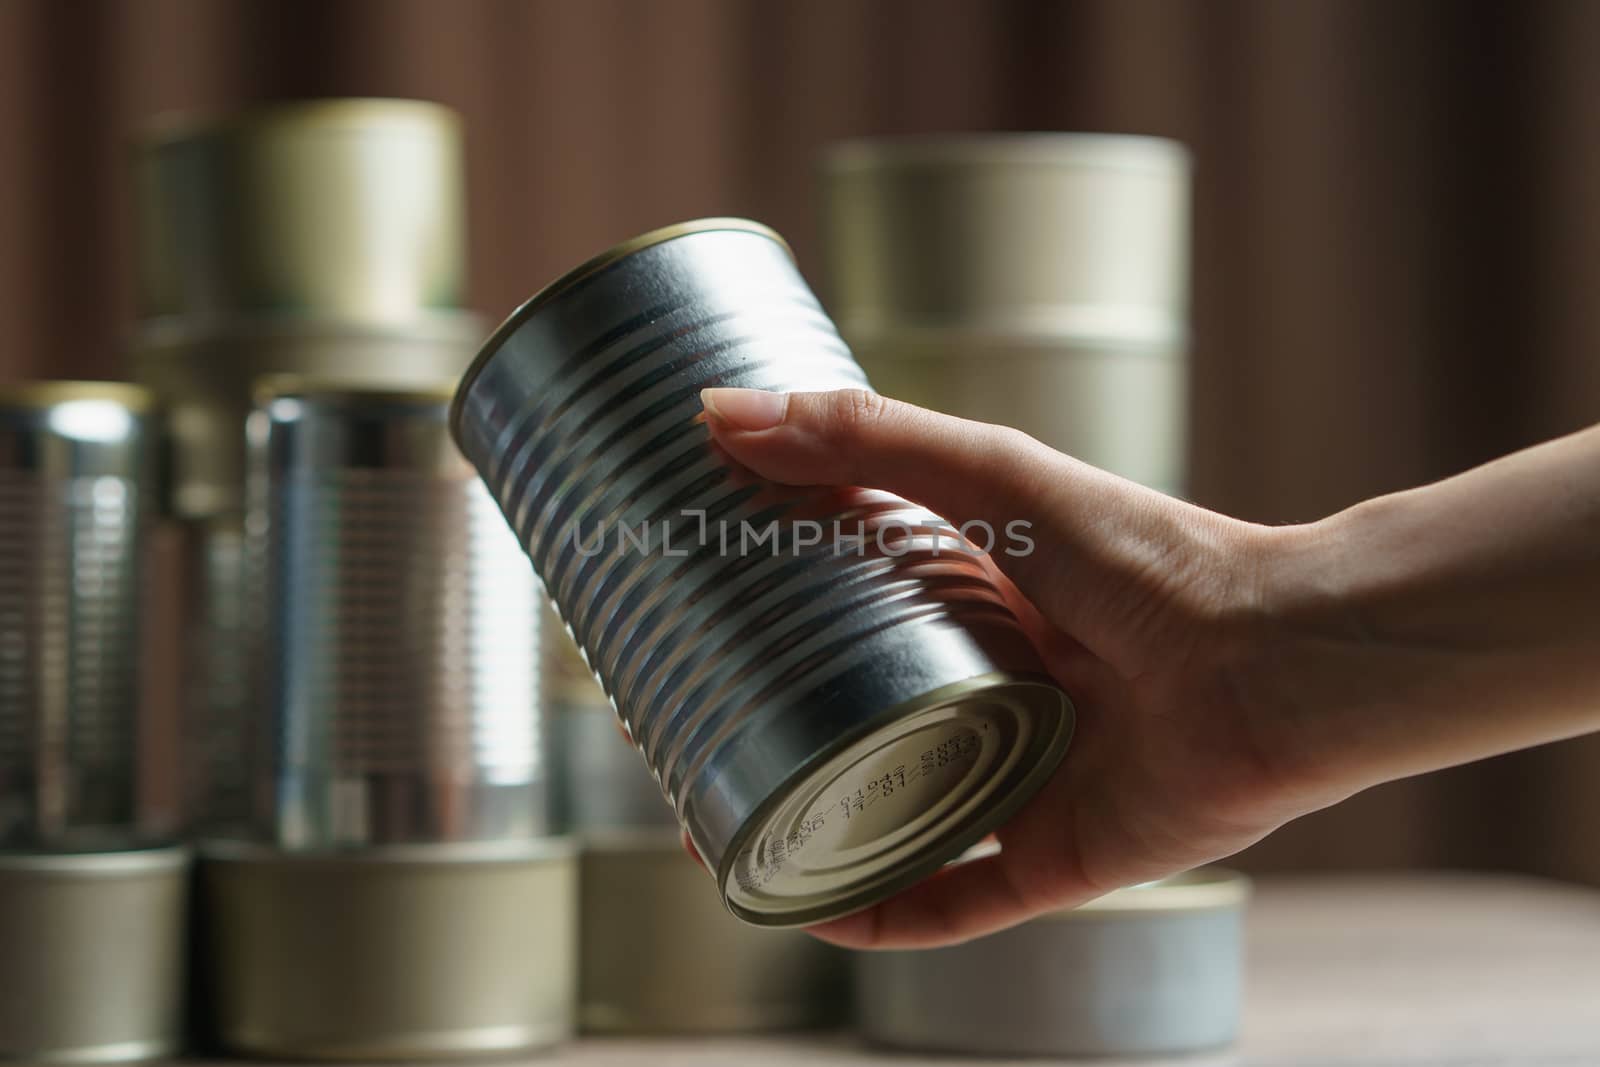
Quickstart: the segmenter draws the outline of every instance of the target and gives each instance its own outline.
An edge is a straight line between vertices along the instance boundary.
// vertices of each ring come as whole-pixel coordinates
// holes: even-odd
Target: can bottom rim
[[[1008,820],[1053,774],[1071,739],[1074,711],[1066,695],[1046,677],[998,672],[943,687],[894,710],[887,723],[844,744],[793,779],[749,820],[728,850],[718,878],[725,904],[735,916],[754,925],[777,928],[811,925],[857,912],[927,877]]]

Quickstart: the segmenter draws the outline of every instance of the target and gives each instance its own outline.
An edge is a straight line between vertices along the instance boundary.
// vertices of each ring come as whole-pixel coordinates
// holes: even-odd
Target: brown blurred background
[[[117,376],[132,307],[125,142],[151,115],[172,109],[222,111],[260,100],[335,95],[422,97],[455,106],[467,119],[474,305],[497,317],[572,262],[637,231],[700,214],[746,214],[771,223],[792,239],[804,268],[815,271],[814,160],[825,142],[850,135],[965,130],[1089,130],[1161,134],[1186,141],[1196,157],[1191,495],[1206,505],[1270,523],[1313,519],[1366,496],[1445,476],[1496,454],[1600,420],[1600,3],[1577,0],[1490,3],[1371,0],[1091,0],[1087,2],[936,0],[0,0],[0,376]],[[1379,789],[1287,828],[1250,854],[1253,867],[1439,865],[1507,867],[1600,882],[1600,739],[1575,742]]]

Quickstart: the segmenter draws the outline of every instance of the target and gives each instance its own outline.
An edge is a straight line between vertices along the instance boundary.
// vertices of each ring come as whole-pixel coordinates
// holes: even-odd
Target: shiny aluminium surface
[[[162,400],[171,447],[172,478],[167,508],[178,517],[203,519],[242,513],[245,470],[244,420],[252,406],[254,383],[274,373],[320,376],[377,387],[408,388],[427,387],[456,378],[465,370],[487,330],[479,316],[468,312],[442,311],[416,317],[402,325],[354,322],[327,317],[259,317],[207,324],[179,318],[150,319],[140,325],[129,348],[132,376],[155,391]]]
[[[684,849],[674,829],[593,832],[584,837],[580,862],[581,912],[578,1022],[584,1032],[620,1034],[687,1034],[742,1033],[826,1026],[844,1023],[849,1007],[849,961],[846,953],[801,931],[760,929],[738,922],[706,891],[708,876]]]
[[[549,1045],[569,1037],[574,1027],[578,909],[577,852],[567,840],[371,848],[334,853],[297,853],[239,844],[210,844],[201,851],[198,884],[207,925],[199,963],[212,1008],[205,1026],[229,1051],[257,1056],[303,1059],[384,1061],[500,1053]]]
[[[711,445],[698,398],[705,385],[738,385],[778,390],[866,389],[867,381],[772,231],[742,220],[705,220],[644,235],[581,266],[522,307],[491,339],[456,393],[452,429],[511,523],[566,622],[736,915],[760,925],[799,925],[858,909],[937,869],[1009,816],[1053,771],[1070,737],[1071,704],[1049,680],[980,561],[924,511],[885,493],[777,487],[735,467]]]
[[[546,728],[539,693],[539,634],[544,602],[535,576],[491,498],[451,441],[445,422],[450,386],[399,392],[290,378],[267,380],[250,423],[252,465],[247,540],[248,599],[259,604],[263,738],[257,768],[258,836],[286,847],[307,848],[413,842],[525,839],[549,831]]]
[[[100,1063],[161,1058],[177,1051],[183,1035],[183,1002],[189,856],[181,847],[82,853],[0,853],[0,1062],[47,1063]]]
[[[214,321],[246,315],[325,316],[356,322],[404,323],[430,311],[464,304],[466,277],[462,133],[456,113],[437,104],[415,100],[329,99],[280,104],[220,120],[170,118],[160,122],[136,144],[134,170],[140,317],[175,315]]]
[[[1231,871],[1204,868],[1161,883],[1120,890],[1078,909],[1050,914],[1005,931],[954,946],[923,951],[862,952],[855,955],[856,1017],[869,1041],[902,1048],[981,1055],[1103,1056],[1194,1052],[1229,1044],[1238,1032],[1243,974],[1243,915],[1249,893],[1248,881]]]
[[[143,389],[120,383],[45,382],[0,386],[0,847],[130,847],[146,833],[137,792],[137,749],[140,678],[141,561],[158,491],[159,437],[151,397]]]

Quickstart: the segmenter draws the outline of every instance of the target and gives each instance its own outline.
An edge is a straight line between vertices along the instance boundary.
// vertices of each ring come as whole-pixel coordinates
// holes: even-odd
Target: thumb
[[[1184,575],[1183,560],[1211,537],[1207,531],[1222,518],[1079,462],[1013,429],[943,415],[864,390],[784,394],[751,389],[711,388],[701,394],[711,434],[732,458],[765,478],[794,485],[859,486],[887,491],[921,504],[956,526],[981,519],[995,538],[989,557],[1053,623],[1106,659],[1130,666],[1130,646],[1150,597],[1129,595],[1150,584],[1152,574]],[[1017,521],[1031,545],[1020,551],[1007,541]]]
[[[731,457],[763,477],[793,485],[860,486],[888,491],[923,505],[957,527],[973,521],[988,524],[983,539],[995,542],[993,560],[1032,596],[1055,553],[1035,551],[1026,556],[1010,555],[996,547],[1007,540],[1009,523],[1024,522],[1020,530],[1030,540],[1059,544],[1055,531],[1037,529],[1047,518],[1040,514],[1041,492],[1061,477],[1060,464],[1073,462],[1017,431],[940,414],[863,390],[785,394],[749,389],[717,388],[703,390],[702,401],[714,439]]]

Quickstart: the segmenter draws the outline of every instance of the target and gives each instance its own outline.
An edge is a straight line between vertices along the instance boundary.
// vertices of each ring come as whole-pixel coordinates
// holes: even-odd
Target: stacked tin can
[[[168,123],[142,142],[136,160],[142,314],[133,352],[135,373],[166,399],[175,460],[168,510],[182,533],[190,662],[184,687],[190,827],[201,844],[199,990],[214,1040],[252,1054],[392,1059],[524,1048],[560,1039],[571,1029],[576,857],[552,831],[536,653],[543,596],[513,536],[447,434],[448,398],[483,329],[465,309],[461,137],[454,114],[424,102],[344,100],[291,104],[217,123]]]
[[[823,233],[832,314],[882,392],[959,416],[1016,426],[1057,450],[1165,492],[1182,490],[1186,431],[1188,159],[1181,145],[1145,137],[1051,134],[896,139],[845,143],[827,153],[822,177]],[[1124,890],[1088,908],[1042,918],[1017,930],[928,954],[862,953],[856,966],[858,1014],[866,1036],[893,1045],[984,1053],[1121,1054],[1189,1050],[1226,1043],[1237,1028],[1240,981],[1240,917],[1247,891],[1242,879],[1226,871],[1202,871],[1156,886]]]
[[[171,1053],[180,1041],[187,858],[145,799],[139,761],[145,724],[141,696],[144,668],[145,563],[157,494],[159,428],[150,394],[121,383],[45,382],[0,386],[0,946],[0,1060],[137,1060]]]

